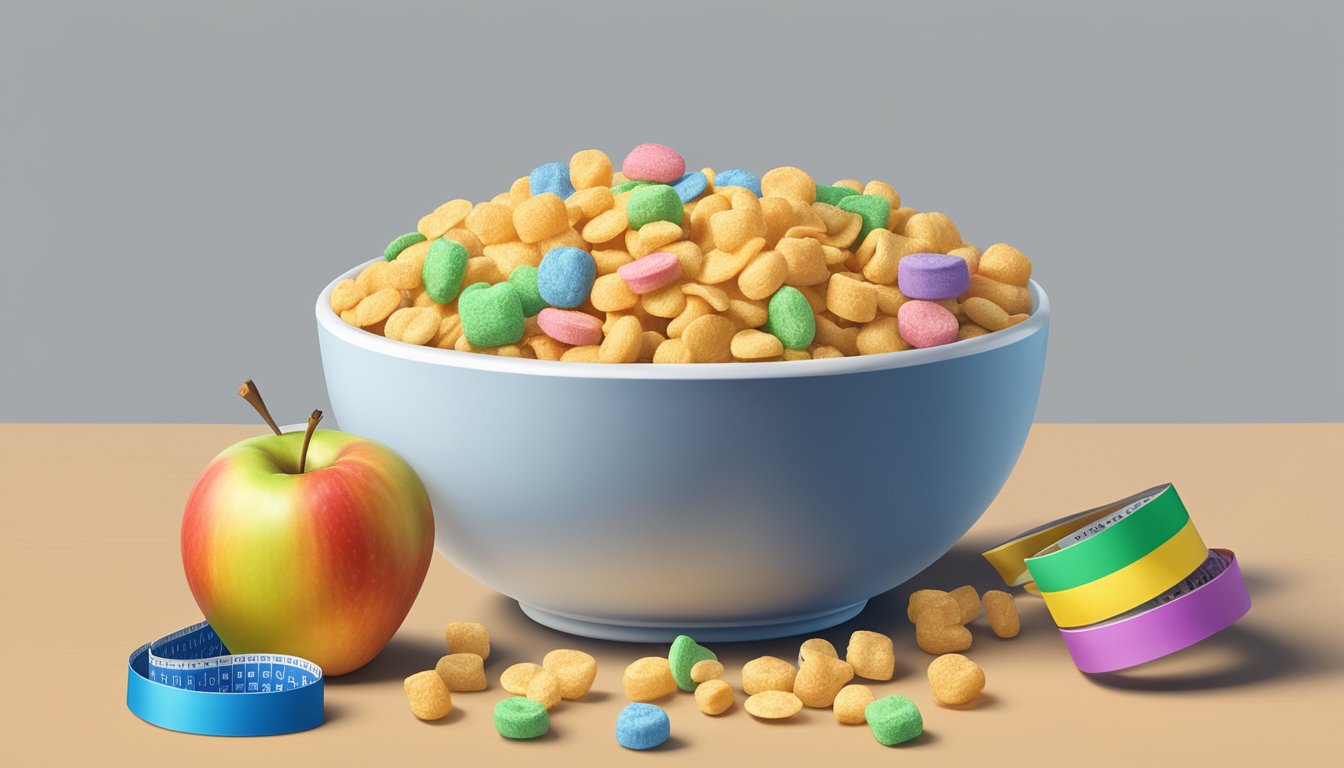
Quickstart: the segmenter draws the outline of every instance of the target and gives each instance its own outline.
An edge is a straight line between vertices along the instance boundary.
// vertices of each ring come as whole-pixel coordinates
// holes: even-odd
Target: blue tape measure
[[[323,723],[324,682],[321,668],[302,658],[277,654],[230,654],[208,622],[197,623],[138,648],[128,658],[127,707],[144,721],[167,729],[204,735],[251,736],[284,734],[313,728]]]

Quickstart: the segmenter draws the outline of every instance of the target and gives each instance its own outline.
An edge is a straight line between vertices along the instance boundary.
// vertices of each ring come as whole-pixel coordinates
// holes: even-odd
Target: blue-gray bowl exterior
[[[331,404],[342,429],[380,441],[403,455],[424,479],[434,508],[437,549],[468,574],[521,603],[533,618],[572,632],[619,639],[668,639],[684,628],[721,640],[779,636],[837,623],[856,613],[867,599],[899,585],[948,551],[983,513],[1013,470],[1033,420],[1045,361],[1049,313],[1039,311],[1044,294],[1033,284],[1038,311],[1013,341],[943,360],[842,373],[824,373],[825,361],[745,364],[752,369],[792,364],[796,376],[753,378],[609,378],[595,363],[593,377],[534,375],[529,371],[556,363],[528,360],[506,372],[456,364],[466,353],[428,349],[448,364],[389,354],[377,344],[355,344],[339,336],[334,324],[318,322],[321,352]]]

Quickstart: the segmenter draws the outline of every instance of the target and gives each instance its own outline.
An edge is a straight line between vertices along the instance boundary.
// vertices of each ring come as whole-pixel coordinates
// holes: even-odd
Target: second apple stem
[[[298,474],[304,474],[306,465],[306,459],[312,435],[323,416],[322,411],[315,409],[310,416],[305,433],[299,459]]]

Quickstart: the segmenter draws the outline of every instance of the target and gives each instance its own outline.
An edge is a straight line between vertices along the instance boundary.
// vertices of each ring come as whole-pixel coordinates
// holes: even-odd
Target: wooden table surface
[[[614,743],[613,723],[623,703],[620,672],[633,658],[666,652],[664,647],[594,641],[567,636],[531,623],[510,600],[469,579],[437,553],[418,601],[390,646],[364,670],[327,682],[325,725],[307,733],[256,739],[205,738],[161,730],[136,719],[124,706],[126,657],[140,643],[200,620],[182,575],[178,541],[182,503],[197,473],[222,447],[258,431],[255,426],[0,425],[0,569],[4,611],[0,632],[6,679],[2,718],[6,764],[269,765],[499,764],[530,759],[587,766],[682,761],[700,764],[919,764],[1167,765],[1317,765],[1339,751],[1335,737],[1343,702],[1344,602],[1336,563],[1344,524],[1344,425],[1038,425],[1012,477],[986,515],[951,552],[910,583],[877,598],[854,620],[821,634],[842,649],[850,630],[868,628],[893,634],[897,648],[897,677],[872,686],[878,695],[908,694],[925,713],[926,734],[894,755],[863,728],[837,725],[829,710],[806,710],[790,722],[756,722],[737,705],[719,719],[702,716],[688,693],[662,701],[673,722],[673,741],[653,753],[631,754]],[[978,625],[970,655],[986,669],[989,687],[978,706],[962,711],[936,706],[923,673],[931,657],[917,649],[904,614],[905,597],[913,587],[996,586],[995,576],[978,554],[985,545],[1040,522],[1165,481],[1174,481],[1209,545],[1233,548],[1243,565],[1255,605],[1242,622],[1198,647],[1123,675],[1092,679],[1075,671],[1038,598],[1022,598],[1023,634],[1003,642]],[[584,648],[599,658],[598,682],[586,701],[562,703],[553,713],[553,733],[533,743],[510,743],[495,735],[490,720],[502,669],[556,647]],[[432,665],[444,651],[441,627],[455,618],[484,621],[493,635],[489,691],[454,694],[454,713],[438,725],[418,722],[408,712],[400,680]],[[791,658],[801,637],[778,641],[716,646],[736,689],[743,661],[765,653]]]

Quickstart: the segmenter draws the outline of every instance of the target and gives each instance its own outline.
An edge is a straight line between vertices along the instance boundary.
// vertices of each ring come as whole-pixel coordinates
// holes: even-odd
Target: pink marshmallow
[[[673,184],[681,180],[685,172],[686,165],[683,157],[671,148],[660,144],[646,143],[635,147],[625,158],[622,165],[622,172],[628,180],[648,181],[666,184]]]
[[[537,323],[541,330],[552,338],[563,343],[575,346],[582,346],[598,344],[603,340],[602,320],[581,311],[560,309],[547,307],[537,315]]]
[[[617,269],[617,273],[635,294],[644,294],[657,290],[674,282],[681,276],[680,259],[674,253],[658,252],[640,258]]]
[[[901,337],[916,348],[926,348],[951,343],[957,339],[959,325],[955,315],[944,307],[932,301],[912,300],[901,305],[897,311],[898,330]]]

